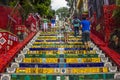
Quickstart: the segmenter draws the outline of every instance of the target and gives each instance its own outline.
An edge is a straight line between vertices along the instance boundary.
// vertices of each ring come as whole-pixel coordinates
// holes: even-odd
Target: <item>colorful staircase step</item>
[[[58,63],[54,64],[50,64],[49,62],[49,64],[43,63],[45,64],[41,63],[19,63],[19,67],[30,67],[33,68],[31,67],[35,68],[37,66],[38,67],[45,68],[43,67],[48,68],[58,68],[62,66],[63,65],[65,65],[65,67],[73,67],[71,68],[76,67],[80,67],[78,68],[83,67],[103,67],[104,65],[105,64],[101,62],[99,63],[74,63],[70,64],[72,63],[65,64],[67,63],[62,63],[56,64]]]
[[[30,48],[30,51],[34,51],[41,50],[58,50],[58,48]]]
[[[51,53],[53,54],[25,54],[25,58],[98,58],[98,54],[61,54],[57,55],[59,54],[55,54]]]
[[[82,55],[87,54],[96,54],[96,51],[94,50],[89,51],[83,50],[73,50],[75,51],[71,50],[66,50],[62,51],[63,53],[64,54],[69,54],[67,55],[72,54],[84,54]],[[41,51],[37,50],[33,50],[35,51],[27,51],[27,54],[61,54],[60,51],[61,50],[39,50]]]
[[[76,75],[79,74],[84,74],[82,73],[87,74],[88,74],[92,73],[90,74],[95,73],[103,73],[104,71],[104,73],[108,72],[108,68],[106,67],[95,67],[91,68],[58,68],[60,69],[56,68],[18,68],[16,69],[16,73],[20,73],[31,74],[40,74],[38,73],[45,74],[54,74],[52,75],[57,74],[69,74],[67,75],[72,74],[74,75],[75,73]]]
[[[34,42],[34,44],[38,44],[40,45],[43,44],[41,45],[46,44],[64,44],[64,41],[63,43],[59,42],[46,42],[46,40],[43,41],[45,42]],[[79,44],[83,44],[83,42],[68,42],[68,44],[74,44],[72,45],[77,44],[75,45]]]
[[[66,48],[63,50],[87,50],[84,48]],[[92,50],[92,48],[89,49]]]
[[[58,50],[60,48],[30,48],[31,51],[44,50]],[[84,48],[64,48],[64,50],[87,50]],[[92,49],[93,48],[89,49],[92,50]]]
[[[66,59],[66,63],[82,63],[93,62],[93,63],[97,62],[101,62],[101,59],[99,58],[66,58],[65,61]]]
[[[66,77],[68,77],[68,80],[93,80],[91,79],[95,80],[93,79],[98,80],[102,79],[107,80],[114,80],[114,73],[110,73],[106,74],[107,73],[103,73],[99,74],[87,74],[73,75],[62,75],[60,76],[56,74],[57,75],[38,75],[40,74],[29,75],[19,74],[21,75],[17,74],[12,74],[11,76],[11,80],[17,80],[15,79],[23,80],[29,77],[29,80],[57,80],[57,77],[62,78],[60,77],[64,77],[64,79],[62,80],[66,80]]]
[[[98,54],[65,54],[65,58],[97,58],[98,56]]]
[[[59,55],[57,54],[25,54],[25,58],[59,58]]]
[[[48,36],[50,35],[46,36],[48,35],[44,36],[44,34],[42,37],[42,35],[37,38],[49,38],[50,39],[54,37],[55,39],[56,37],[56,35],[52,35]],[[81,36],[73,37],[75,36],[69,36],[69,38],[81,38]],[[54,34],[55,34],[55,33],[54,32]]]
[[[48,42],[58,42],[63,41],[64,43],[64,40],[46,40],[47,43]],[[68,40],[68,42],[81,42],[81,40]],[[36,42],[44,42],[45,40],[44,39],[42,40],[36,40]]]
[[[59,63],[61,60],[67,63],[84,63],[93,62],[93,63],[97,62],[101,62],[101,59],[99,58],[64,58],[64,56],[62,57],[61,55],[61,58],[34,58],[36,57],[29,58],[25,58],[23,59],[23,63],[44,63],[42,62],[47,63]]]
[[[67,48],[74,48],[72,47],[77,48],[84,48],[84,45],[80,44],[81,45],[70,45],[72,44],[68,45],[65,45],[53,44],[39,45],[41,44],[34,44],[30,47],[33,48],[43,48],[47,47],[48,48],[62,48],[60,47]]]

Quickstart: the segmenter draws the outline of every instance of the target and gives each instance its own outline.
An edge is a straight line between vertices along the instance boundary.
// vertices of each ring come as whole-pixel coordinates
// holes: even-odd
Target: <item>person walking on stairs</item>
[[[72,23],[74,27],[74,35],[76,38],[79,34],[79,32],[80,22],[81,22],[78,18],[76,15],[72,21]]]
[[[51,27],[55,33],[55,25],[56,21],[54,17],[51,19]]]
[[[47,20],[46,16],[44,16],[43,23],[43,31],[46,32],[47,32],[48,28],[48,18]]]
[[[90,28],[91,26],[90,21],[86,20],[86,17],[84,16],[83,15],[81,23],[82,35],[82,39],[84,46],[86,50],[90,49]]]
[[[70,26],[69,21],[66,17],[63,27],[64,25],[64,37],[65,43],[68,43],[68,39],[69,35],[68,33],[70,32]]]

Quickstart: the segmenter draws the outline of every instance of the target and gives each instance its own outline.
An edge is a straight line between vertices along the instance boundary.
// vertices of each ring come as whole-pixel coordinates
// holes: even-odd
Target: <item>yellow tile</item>
[[[78,63],[78,58],[66,58],[66,63]]]
[[[46,63],[58,63],[58,58],[46,58]]]

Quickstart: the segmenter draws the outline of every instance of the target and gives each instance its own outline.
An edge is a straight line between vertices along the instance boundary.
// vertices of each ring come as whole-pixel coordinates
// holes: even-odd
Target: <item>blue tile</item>
[[[59,66],[59,68],[66,68],[67,67],[65,63],[60,63]]]
[[[22,67],[36,67],[37,66],[41,68],[59,68],[57,67],[61,68],[72,67],[104,67],[104,63],[100,62],[102,63],[78,63],[68,64],[64,63],[54,64],[50,64],[42,63],[44,64],[36,63],[21,63],[19,64],[21,68]]]
[[[67,64],[67,67],[103,67],[104,65],[104,63],[100,62],[102,63],[81,63],[71,64]]]
[[[58,50],[58,48],[30,48],[29,50],[31,51],[42,50]]]
[[[64,58],[64,54],[59,54],[59,58]]]
[[[35,68],[37,66],[40,68],[58,68],[60,66],[57,64],[45,64],[33,63],[20,63],[20,65],[19,63],[20,67],[24,67]]]

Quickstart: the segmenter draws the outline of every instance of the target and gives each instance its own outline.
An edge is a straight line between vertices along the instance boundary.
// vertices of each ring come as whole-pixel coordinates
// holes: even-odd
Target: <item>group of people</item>
[[[74,35],[75,37],[79,36],[81,30],[82,32],[82,40],[84,44],[84,45],[87,50],[90,49],[90,29],[91,25],[89,19],[88,21],[84,15],[82,18],[82,20],[81,20],[76,16],[75,15],[73,19],[67,18],[66,17],[63,23],[63,28],[62,28],[64,31],[64,39],[65,43],[68,43],[69,32],[73,30],[74,30]],[[46,16],[44,16],[44,18],[42,20],[42,26],[43,32],[47,32],[48,30],[48,26],[50,27],[49,29],[54,29],[55,32],[55,25],[56,21],[55,18],[50,19],[50,21],[46,18]],[[50,26],[48,24],[49,21],[50,23]]]
[[[81,20],[77,17],[75,16],[70,22],[70,19],[66,18],[63,27],[64,25],[64,33],[65,39],[65,43],[69,43],[68,42],[69,33],[72,28],[71,26],[73,26],[74,34],[75,38],[76,37],[78,36],[80,32],[78,31],[82,30],[82,40],[84,44],[84,45],[87,50],[90,49],[90,29],[91,25],[89,19],[88,21],[84,15],[82,18],[82,20]]]
[[[52,27],[54,30],[56,21],[54,17],[50,19],[48,19],[45,15],[41,20],[40,30],[41,29],[44,31],[42,32],[47,32],[49,28],[51,31]]]

